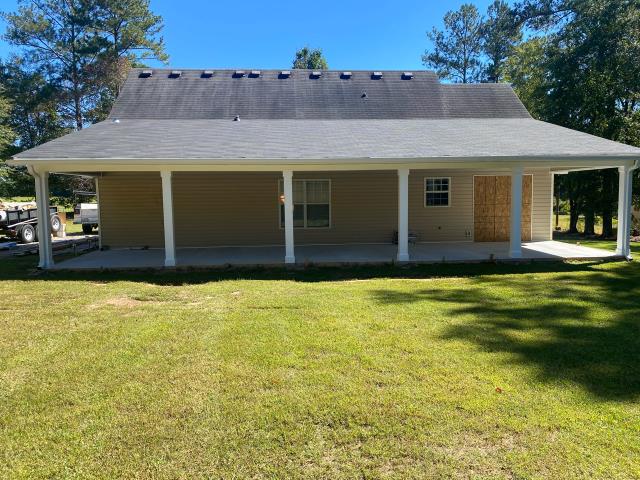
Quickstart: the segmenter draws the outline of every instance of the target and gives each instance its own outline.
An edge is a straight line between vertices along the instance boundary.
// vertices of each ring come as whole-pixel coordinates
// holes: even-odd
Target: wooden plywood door
[[[474,177],[474,237],[477,242],[486,242],[493,241],[495,234],[495,204],[494,200],[495,194],[495,177],[482,176]]]
[[[496,184],[495,207],[496,216],[495,223],[495,232],[494,239],[491,241],[502,242],[509,241],[510,235],[510,216],[511,194],[511,178],[506,176],[489,177],[495,180]]]
[[[502,242],[509,241],[510,235],[511,176],[474,176],[474,239],[478,242]],[[522,222],[522,241],[531,241],[531,209],[532,187],[532,176],[527,174],[523,177]]]

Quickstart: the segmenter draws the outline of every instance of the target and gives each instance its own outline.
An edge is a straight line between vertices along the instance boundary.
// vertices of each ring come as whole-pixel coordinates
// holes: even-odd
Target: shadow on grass
[[[592,271],[584,275],[558,275],[554,280],[558,284],[550,285],[523,277],[472,277],[464,288],[444,289],[426,289],[410,292],[401,292],[394,290],[377,290],[372,293],[381,304],[406,304],[425,301],[440,302],[455,320],[442,335],[445,339],[463,339],[486,351],[512,353],[515,363],[534,367],[543,381],[566,381],[579,384],[599,399],[624,401],[637,400],[640,395],[640,269],[633,263],[605,272]],[[596,313],[604,314],[594,319]]]
[[[36,256],[0,258],[0,280],[31,281],[35,280],[58,281],[80,281],[84,280],[105,282],[118,281],[143,282],[164,286],[175,286],[199,284],[229,280],[285,280],[301,282],[317,282],[385,278],[435,278],[468,277],[530,273],[577,272],[591,271],[595,265],[600,265],[602,261],[571,263],[556,261],[525,262],[517,264],[507,263],[482,263],[462,264],[446,263],[402,266],[394,265],[370,265],[334,267],[309,266],[302,268],[253,268],[234,267],[224,268],[167,270],[157,269],[121,271],[110,270],[100,271],[38,271]]]
[[[448,339],[463,339],[486,351],[507,352],[514,355],[514,361],[537,369],[542,380],[578,382],[598,398],[617,400],[637,399],[640,395],[640,269],[637,263],[621,264],[615,268],[603,270],[596,267],[603,262],[566,263],[558,262],[540,262],[517,264],[438,264],[402,267],[389,265],[333,268],[310,267],[305,269],[242,269],[181,271],[89,272],[40,272],[35,269],[36,257],[0,259],[0,281],[58,281],[143,282],[161,286],[177,286],[209,283],[227,280],[281,280],[301,282],[319,282],[385,278],[412,279],[465,277],[464,286],[444,289],[379,289],[371,292],[379,304],[400,305],[426,301],[437,302],[455,321],[443,335]],[[531,279],[530,273],[554,273],[552,285]],[[594,319],[593,313],[604,312],[602,318]]]

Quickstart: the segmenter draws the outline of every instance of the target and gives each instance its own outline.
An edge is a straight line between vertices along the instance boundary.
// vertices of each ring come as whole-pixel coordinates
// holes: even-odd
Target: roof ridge
[[[341,69],[299,69],[286,67],[278,68],[241,67],[233,68],[202,67],[196,68],[166,67],[133,67],[131,71],[140,71],[149,70],[170,72],[175,70],[193,72],[199,72],[209,70],[223,72],[228,72],[243,71],[250,72],[253,70],[264,72],[277,72],[288,71],[303,72],[320,71],[329,73],[356,72],[386,72],[401,73],[405,72],[438,74],[434,70],[424,69],[417,70],[415,69],[377,69],[373,68],[369,69],[351,69],[347,68]]]

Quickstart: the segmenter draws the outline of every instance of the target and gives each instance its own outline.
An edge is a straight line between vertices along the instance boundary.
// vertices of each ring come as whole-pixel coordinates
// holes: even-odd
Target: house
[[[132,69],[107,120],[17,155],[11,163],[26,166],[35,178],[39,205],[48,204],[48,174],[54,172],[90,174],[96,177],[100,207],[100,240],[103,251],[87,255],[85,266],[162,266],[238,263],[273,263],[466,260],[495,258],[578,257],[583,254],[551,241],[553,176],[573,170],[613,168],[620,170],[620,231],[617,255],[629,257],[631,173],[640,158],[639,149],[532,119],[508,84],[442,84],[433,72],[199,70]],[[54,266],[47,226],[40,225],[40,267]],[[130,215],[133,206],[144,215]]]

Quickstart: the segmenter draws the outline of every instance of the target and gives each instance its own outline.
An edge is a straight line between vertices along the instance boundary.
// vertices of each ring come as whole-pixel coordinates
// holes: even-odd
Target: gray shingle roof
[[[237,122],[230,120],[121,120],[119,124],[107,121],[55,140],[18,155],[19,159],[211,159],[257,159],[288,159],[304,161],[311,159],[426,158],[531,157],[552,157],[558,160],[571,157],[640,156],[640,149],[527,118],[515,119],[439,119],[353,120],[244,120]]]
[[[455,85],[441,85],[435,73],[427,71],[415,72],[412,78],[403,77],[403,72],[386,71],[379,80],[372,78],[372,72],[354,71],[348,78],[337,71],[324,71],[320,77],[313,79],[308,70],[291,70],[290,76],[281,76],[279,71],[261,71],[259,76],[251,76],[248,69],[243,77],[229,70],[214,70],[212,76],[203,76],[204,70],[183,70],[179,77],[171,76],[172,70],[154,70],[152,77],[141,77],[141,69],[131,71],[111,114],[111,118],[128,119],[231,119],[238,115],[243,119],[383,119],[440,118],[527,118],[528,112],[507,84]]]
[[[216,70],[210,75],[201,70],[184,70],[172,75],[170,70],[154,70],[151,77],[141,78],[141,70],[132,70],[108,120],[19,154],[17,160],[106,159],[157,160],[254,160],[381,159],[541,157],[560,160],[573,157],[617,157],[640,156],[640,149],[533,120],[509,86],[504,84],[442,85],[433,72],[415,72],[411,80],[401,72],[382,72],[381,79],[373,79],[370,72],[354,71],[348,80],[341,77],[340,72],[323,71],[320,78],[309,78],[310,71],[292,69],[288,78],[280,78],[279,71],[263,71],[255,75],[239,76],[228,70]],[[237,114],[241,121],[232,121]]]

